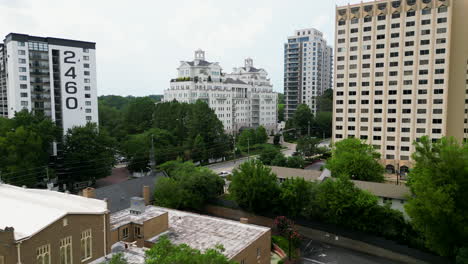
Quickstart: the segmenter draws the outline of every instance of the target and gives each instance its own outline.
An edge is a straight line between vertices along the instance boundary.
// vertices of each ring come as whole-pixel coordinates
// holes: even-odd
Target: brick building
[[[0,183],[0,208],[2,212],[0,219],[0,264],[27,264],[32,263],[47,264],[62,263],[66,264],[79,263],[86,264],[110,252],[109,216],[106,203],[107,202],[49,190],[28,189]]]

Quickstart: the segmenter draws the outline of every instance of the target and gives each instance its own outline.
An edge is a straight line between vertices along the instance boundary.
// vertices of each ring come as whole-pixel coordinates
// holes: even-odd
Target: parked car
[[[225,178],[230,175],[231,175],[231,173],[227,171],[222,171],[218,173],[219,176],[223,178]]]

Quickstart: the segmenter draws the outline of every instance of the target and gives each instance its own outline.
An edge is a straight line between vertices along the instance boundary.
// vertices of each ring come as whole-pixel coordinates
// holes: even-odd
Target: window
[[[83,58],[85,61],[89,61],[89,56],[83,56]]]
[[[28,101],[21,101],[21,106],[26,107],[28,106]]]
[[[136,237],[140,238],[141,236],[141,228],[139,226],[135,226],[134,229],[134,233]]]
[[[50,244],[47,244],[36,249],[36,256],[37,264],[51,264],[50,255]]]
[[[20,96],[24,98],[24,97],[28,97],[28,93],[20,93]]]
[[[86,114],[87,113],[91,113],[93,111],[90,109],[85,109]]]
[[[257,258],[258,260],[261,256],[261,248],[257,248]]]
[[[20,84],[20,89],[27,89],[28,88],[27,84]]]
[[[86,116],[86,120],[89,121],[93,120],[92,119],[92,117],[90,116]]]
[[[72,237],[70,236],[65,238],[60,241],[60,264],[72,264]]]
[[[85,48],[83,48],[83,53],[89,53],[89,49]]]
[[[26,59],[20,58],[18,60],[20,64],[25,64],[26,63]]]
[[[426,20],[422,20],[421,23],[423,25],[430,25],[431,21],[430,19],[424,19]]]
[[[430,40],[428,39],[426,40],[421,40],[420,44],[421,42],[421,45],[429,45],[430,44]],[[428,52],[427,54],[429,54]]]
[[[21,55],[26,55],[26,51],[24,50],[18,50],[18,54]]]
[[[446,13],[448,9],[447,10],[447,6],[440,6],[438,9],[438,13]]]
[[[84,75],[87,76],[91,75],[90,74],[90,72],[88,71],[84,71]]]
[[[362,31],[367,32],[371,31],[371,27],[364,27],[364,30]]]
[[[422,15],[426,15],[431,14],[431,9],[430,8],[426,8],[422,10]]]
[[[81,235],[81,260],[83,261],[91,258],[92,256],[92,230],[90,229],[87,230],[82,232]]]
[[[446,23],[447,22],[447,18],[445,17],[443,18],[439,18],[437,19],[437,23],[440,23],[438,24],[442,23]]]
[[[21,81],[26,81],[27,80],[27,76],[23,75],[20,75],[19,78]]]
[[[129,232],[128,228],[124,228],[122,231],[122,238],[128,238]]]
[[[242,259],[240,263],[241,264],[246,264],[246,260],[244,259]],[[338,134],[337,137],[338,139]]]
[[[91,106],[91,101],[85,101],[85,105],[87,106]]]
[[[411,11],[408,11],[406,16],[408,17],[412,17],[415,16],[415,11],[413,10],[409,10]]]
[[[447,29],[445,28],[438,28],[437,31],[438,34],[446,33],[447,31]]]
[[[90,83],[90,79],[85,78],[84,81],[84,83]]]

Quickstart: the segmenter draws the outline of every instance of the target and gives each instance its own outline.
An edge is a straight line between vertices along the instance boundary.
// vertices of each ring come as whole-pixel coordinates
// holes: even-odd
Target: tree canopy
[[[209,169],[204,167],[196,167],[192,162],[183,162],[178,160],[168,162],[161,165],[160,168],[165,171],[170,176],[167,178],[160,178],[155,185],[154,195],[156,204],[164,207],[168,207],[178,209],[202,209],[206,202],[217,197],[223,192],[224,180]]]
[[[166,236],[162,236],[154,246],[150,250],[146,251],[146,257],[145,264],[175,264],[173,263],[181,264],[235,264],[236,262],[228,260],[226,256],[223,255],[224,249],[222,245],[218,245],[214,248],[208,249],[203,252],[192,248],[185,244],[177,245],[172,244]]]
[[[416,150],[413,155],[415,164],[409,175],[409,185],[413,194],[405,206],[406,211],[411,218],[412,225],[425,236],[426,246],[444,256],[455,256],[460,249],[463,255],[463,247],[468,248],[468,191],[468,145],[458,143],[454,138],[443,138],[433,143],[429,138],[425,136],[415,143]]]
[[[345,176],[355,180],[382,182],[384,181],[384,167],[379,162],[380,154],[374,150],[373,146],[365,144],[365,143],[358,139],[353,138],[349,138],[340,141],[335,144],[332,150],[332,157],[327,162],[326,166],[331,172],[333,177]]]
[[[63,151],[63,164],[64,169],[60,172],[65,181],[69,183],[81,181],[95,180],[110,175],[111,170],[115,163],[115,141],[104,131],[99,131],[96,124],[92,123],[88,123],[84,126],[74,127],[68,130],[64,138]]]
[[[37,185],[39,181],[46,177],[46,171],[48,168],[52,151],[52,142],[61,140],[62,130],[55,125],[50,119],[39,113],[34,114],[24,110],[16,113],[13,119],[0,118],[0,153],[4,153],[0,161],[0,170],[2,173],[2,180],[8,183],[21,186],[25,185],[29,187],[33,187]]]
[[[232,181],[229,187],[229,191],[233,198],[241,207],[254,212],[264,212],[270,210],[271,202],[276,200],[279,193],[279,184],[276,175],[272,173],[270,168],[263,165],[261,161],[257,160],[252,160],[241,164],[238,168],[234,169],[233,174]]]

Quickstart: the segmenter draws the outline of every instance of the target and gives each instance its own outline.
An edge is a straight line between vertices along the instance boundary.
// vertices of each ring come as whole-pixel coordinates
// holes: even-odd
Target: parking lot
[[[303,257],[300,263],[307,264],[397,264],[400,262],[394,262],[390,260],[370,255],[356,251],[344,248],[338,247],[323,243],[314,241],[310,239],[305,239],[301,246],[301,252]]]

